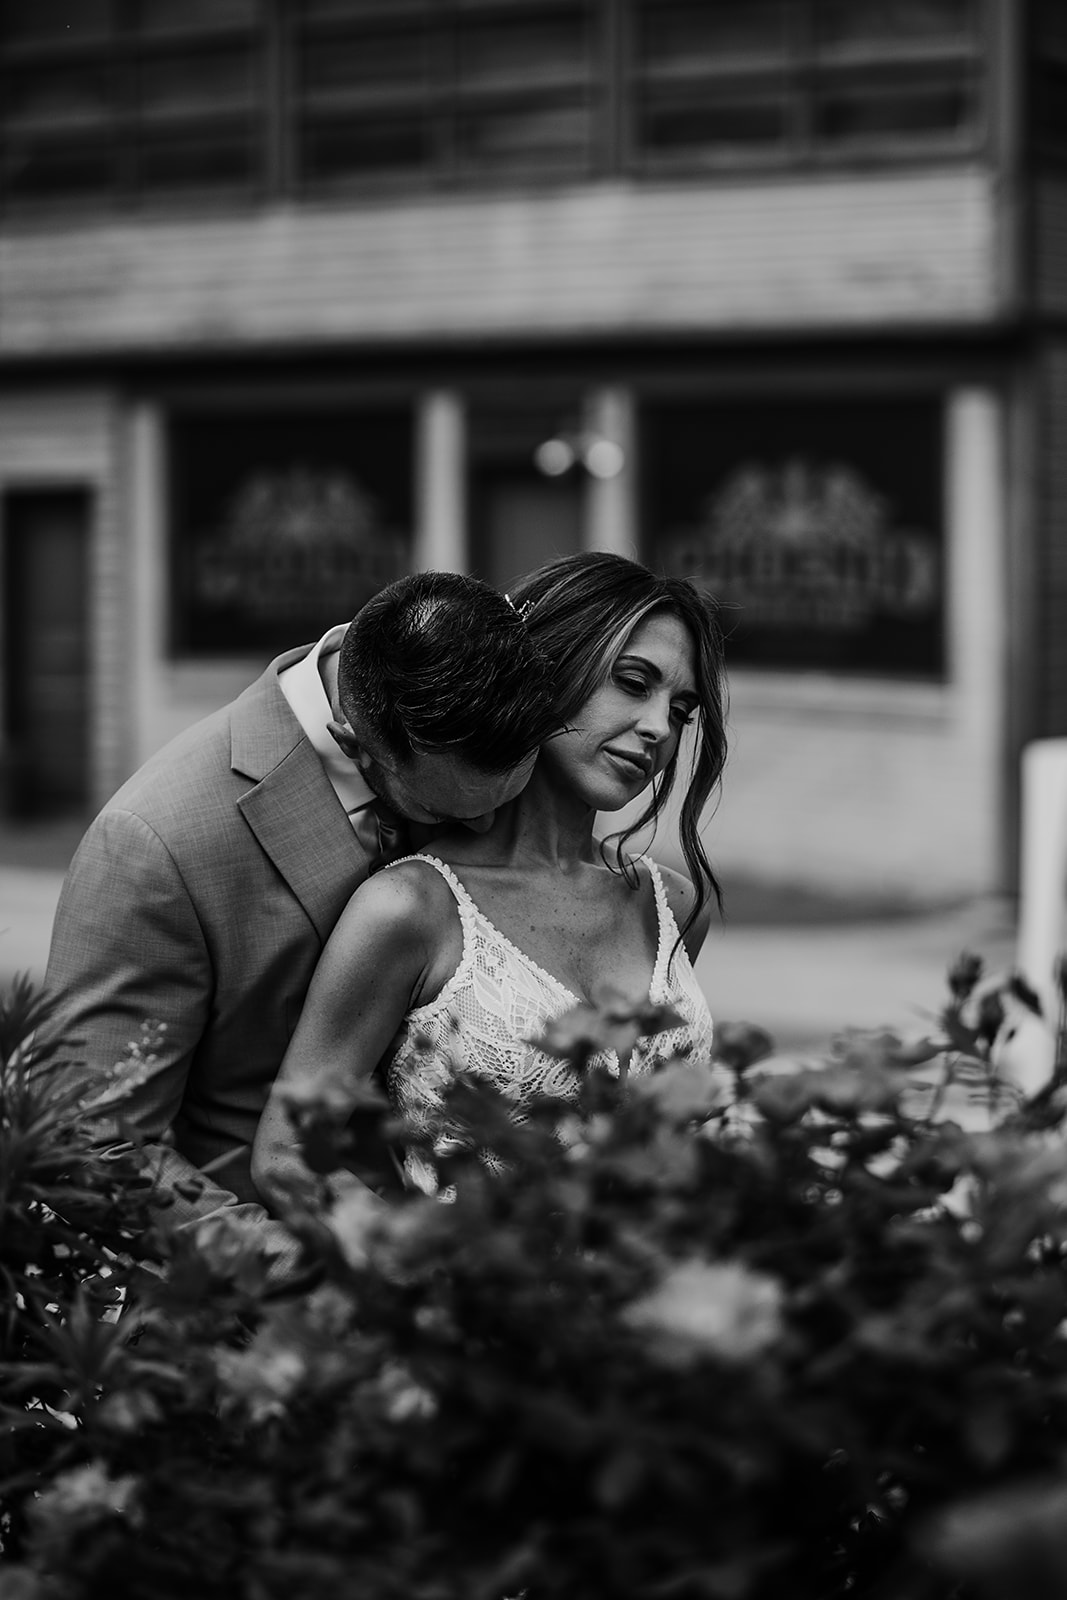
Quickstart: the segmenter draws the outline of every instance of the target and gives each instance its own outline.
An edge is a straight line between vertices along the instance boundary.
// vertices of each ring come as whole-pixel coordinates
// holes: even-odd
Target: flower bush
[[[25,1599],[309,1600],[338,1595],[370,1600],[654,1600],[1011,1599],[1064,1593],[1067,1582],[1063,1468],[1067,1436],[1067,1179],[1065,1062],[1026,1098],[995,1070],[1017,986],[982,987],[979,963],[955,966],[937,1037],[915,1045],[887,1032],[844,1035],[819,1062],[782,1064],[759,1028],[722,1025],[718,1068],[677,1059],[651,1077],[622,1083],[586,1070],[576,1102],[544,1102],[520,1125],[493,1091],[461,1076],[448,1092],[449,1148],[367,1106],[397,1146],[419,1144],[447,1199],[415,1193],[384,1207],[341,1179],[352,1135],[328,1105],[297,1097],[292,1114],[316,1178],[287,1215],[314,1286],[279,1294],[255,1229],[218,1219],[194,1238],[169,1229],[134,1156],[103,1158],[57,1067],[26,1044],[39,1020],[24,990],[9,999],[0,1030],[0,1268],[6,1285],[0,1388],[1,1597]],[[602,1023],[584,1014],[545,1040],[564,1057],[582,1062],[599,1027],[626,1027],[617,1005]],[[964,1095],[986,1109],[988,1126],[976,1130],[944,1114]],[[117,1321],[99,1292],[103,1267],[126,1300]]]

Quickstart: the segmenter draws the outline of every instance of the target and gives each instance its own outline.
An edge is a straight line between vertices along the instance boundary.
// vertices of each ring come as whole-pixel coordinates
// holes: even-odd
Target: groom
[[[514,609],[490,586],[455,573],[425,573],[401,579],[372,598],[350,623],[276,659],[237,700],[181,735],[133,774],[92,823],[71,863],[56,913],[45,986],[60,998],[55,1029],[76,1042],[79,1075],[91,1080],[120,1062],[146,1022],[163,1024],[150,1074],[121,1105],[122,1120],[138,1129],[175,1219],[192,1225],[217,1212],[260,1220],[249,1171],[249,1149],[260,1113],[299,1015],[316,961],[349,896],[379,862],[404,851],[403,819],[430,828],[456,819],[479,831],[527,782],[541,741],[551,729],[546,670]]]

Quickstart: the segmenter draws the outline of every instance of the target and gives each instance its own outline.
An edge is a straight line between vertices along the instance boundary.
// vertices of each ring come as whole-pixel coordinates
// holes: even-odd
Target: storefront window
[[[409,569],[411,554],[412,425],[409,412],[329,413],[252,416],[194,416],[175,420],[171,442],[172,642],[175,655],[264,655],[316,638],[331,624],[349,619],[371,595]]]
[[[721,602],[728,636],[728,662],[735,667],[812,670],[893,678],[940,679],[945,669],[941,407],[935,399],[878,400],[860,398],[832,401],[649,405],[642,422],[649,557],[673,574],[693,576]]]

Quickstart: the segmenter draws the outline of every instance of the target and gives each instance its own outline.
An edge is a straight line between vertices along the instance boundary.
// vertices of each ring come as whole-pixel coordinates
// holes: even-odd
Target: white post
[[[586,397],[585,429],[588,442],[585,453],[587,471],[583,528],[583,547],[588,550],[615,552],[634,559],[638,557],[636,443],[635,405],[632,391],[624,385],[599,387]],[[597,444],[608,447],[597,454]]]
[[[1031,742],[1025,749],[1022,756],[1020,824],[1021,828],[1019,913],[1016,965],[1040,995],[1047,1017],[1056,1019],[1058,1012],[1055,979],[1057,960],[1064,951],[1064,911],[1067,882],[1067,739],[1053,738]]]
[[[138,765],[157,747],[160,716],[160,654],[166,631],[166,511],[165,507],[166,451],[164,420],[159,405],[142,400],[133,406],[128,423],[128,514],[123,536],[129,553],[130,569],[131,633],[129,666],[132,690],[133,767]]]
[[[411,565],[414,571],[437,570],[464,572],[469,571],[466,495],[466,417],[462,397],[451,391],[426,391],[419,399],[416,424],[416,458],[415,462],[416,514]]]
[[[974,774],[978,830],[977,877],[991,889],[999,882],[1004,822],[1004,764],[1007,693],[1007,638],[1004,422],[1000,397],[991,390],[967,386],[950,394],[945,417],[945,467],[949,676],[960,736]]]

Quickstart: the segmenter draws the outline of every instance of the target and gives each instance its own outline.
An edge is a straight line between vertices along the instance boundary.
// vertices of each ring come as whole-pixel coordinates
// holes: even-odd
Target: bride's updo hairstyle
[[[699,822],[705,807],[720,783],[727,750],[725,727],[727,692],[718,604],[688,579],[659,576],[638,563],[616,554],[592,552],[552,560],[511,586],[510,598],[524,619],[533,641],[549,664],[554,707],[560,726],[568,726],[596,689],[606,682],[634,627],[653,613],[667,612],[686,626],[694,646],[696,689],[699,698],[688,783],[679,816],[679,836],[688,871],[696,889],[696,903],[681,932],[693,924],[713,892],[721,912],[721,889],[699,836]],[[620,871],[636,883],[635,869],[621,850],[630,838],[659,817],[674,786],[685,738],[662,773],[654,780],[651,800],[639,818],[616,836]]]

